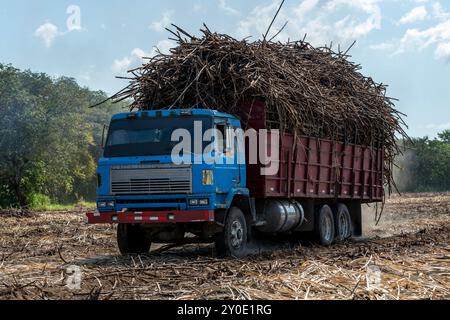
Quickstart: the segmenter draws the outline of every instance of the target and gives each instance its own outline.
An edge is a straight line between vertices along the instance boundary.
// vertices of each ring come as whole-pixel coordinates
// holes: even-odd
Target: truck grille
[[[126,194],[185,194],[192,193],[192,170],[191,166],[159,165],[134,165],[132,166],[115,166],[111,168],[111,187],[110,185],[111,194],[117,195]]]

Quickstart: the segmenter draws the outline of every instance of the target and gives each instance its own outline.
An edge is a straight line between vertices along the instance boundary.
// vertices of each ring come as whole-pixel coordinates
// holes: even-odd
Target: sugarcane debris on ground
[[[375,226],[372,213],[373,208],[366,208],[365,237],[329,247],[321,247],[305,242],[297,242],[285,239],[273,239],[252,245],[253,254],[243,260],[222,260],[214,258],[213,245],[187,245],[183,247],[155,246],[148,256],[119,257],[115,242],[115,226],[87,225],[85,218],[86,209],[60,212],[35,212],[31,215],[8,214],[5,210],[1,212],[2,223],[0,227],[0,299],[248,299],[450,299],[450,194],[441,194],[414,194],[392,197],[387,202],[384,216],[379,226]]]
[[[394,184],[392,177],[392,166],[395,157],[400,151],[396,143],[397,138],[407,138],[401,113],[395,109],[394,100],[386,95],[386,87],[359,73],[360,66],[350,61],[349,49],[333,51],[332,45],[315,48],[304,39],[285,43],[276,42],[270,38],[252,42],[234,39],[228,35],[211,32],[205,24],[199,37],[192,35],[174,24],[172,29],[168,29],[177,45],[167,54],[158,54],[136,69],[130,70],[129,85],[110,98],[114,101],[129,100],[131,110],[144,110],[182,108],[208,108],[236,115],[243,114],[240,105],[257,100],[265,101],[267,116],[267,127],[285,132],[358,144],[375,148],[383,148],[385,152],[385,182],[390,186]]]

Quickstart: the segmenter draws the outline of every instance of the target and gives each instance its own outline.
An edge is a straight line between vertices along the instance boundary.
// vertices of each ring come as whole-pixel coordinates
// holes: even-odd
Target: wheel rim
[[[346,239],[349,235],[350,231],[349,233],[350,227],[349,222],[345,214],[340,214],[339,218],[340,234],[341,235],[339,235],[341,239]]]
[[[332,233],[333,223],[331,217],[328,215],[324,215],[322,222],[322,237],[328,241],[332,240]]]
[[[240,248],[242,244],[244,237],[244,230],[242,224],[238,221],[234,221],[231,226],[231,244],[233,248]]]
[[[340,233],[339,235],[340,239],[344,239],[346,234],[346,220],[343,214],[340,214],[339,219]]]

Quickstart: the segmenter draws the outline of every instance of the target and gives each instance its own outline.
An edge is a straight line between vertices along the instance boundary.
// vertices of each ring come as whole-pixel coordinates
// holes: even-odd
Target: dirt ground
[[[214,258],[213,246],[206,245],[190,245],[175,248],[155,247],[149,256],[120,257],[116,248],[114,226],[87,226],[84,208],[68,212],[34,212],[25,216],[20,212],[0,212],[0,299],[450,299],[450,194],[442,194],[409,194],[388,199],[382,219],[377,227],[374,221],[374,207],[364,209],[365,237],[325,248],[307,243],[294,243],[288,240],[276,239],[260,241],[252,245],[253,255],[241,260],[222,260]]]

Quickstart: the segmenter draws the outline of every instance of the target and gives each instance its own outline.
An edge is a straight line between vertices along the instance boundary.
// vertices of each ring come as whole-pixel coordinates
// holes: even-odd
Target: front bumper
[[[183,223],[206,222],[214,222],[214,210],[189,210],[187,211],[159,211],[161,212],[153,211],[131,212],[89,212],[86,214],[88,219],[88,224],[144,224],[167,223]]]

